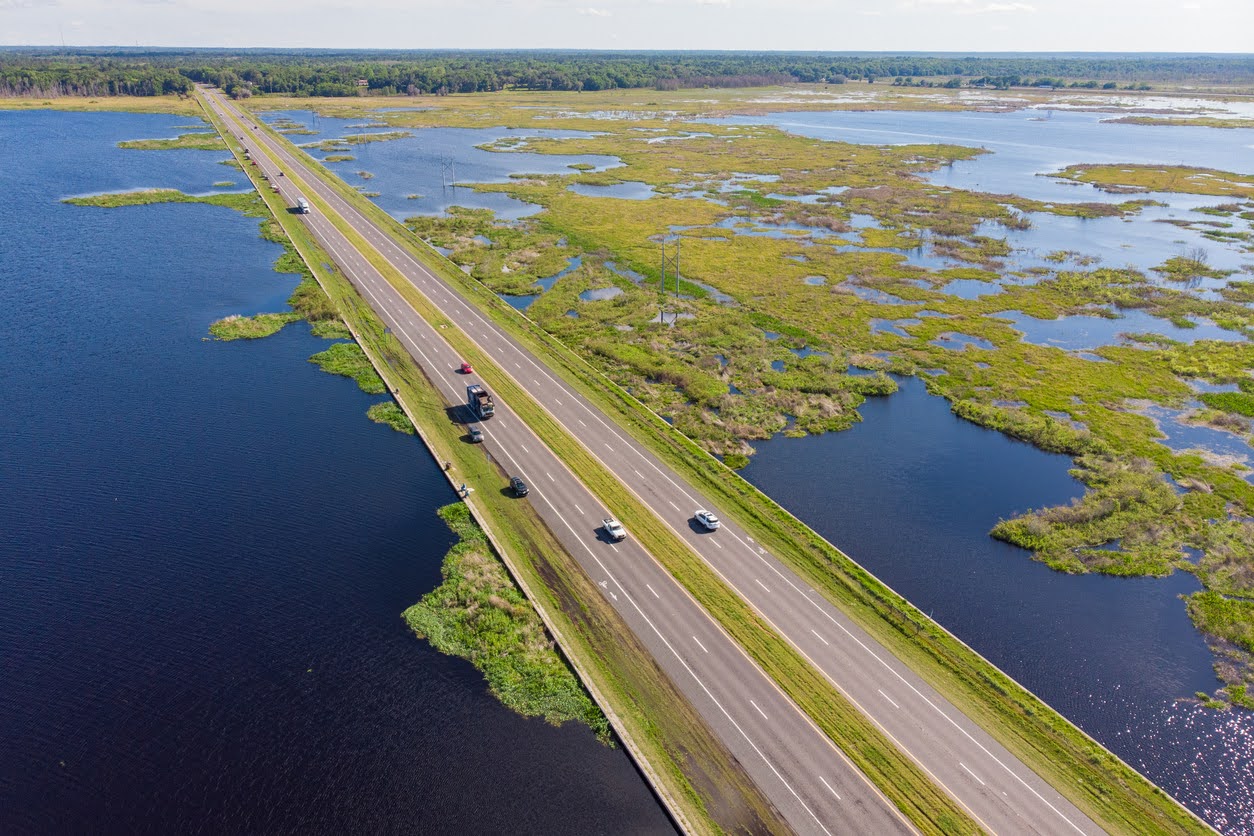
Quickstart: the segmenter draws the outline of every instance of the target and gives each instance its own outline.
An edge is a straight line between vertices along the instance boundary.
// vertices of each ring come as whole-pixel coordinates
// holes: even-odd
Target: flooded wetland
[[[570,345],[668,421],[725,461],[1168,791],[1222,829],[1254,816],[1254,726],[1248,713],[1254,556],[1251,418],[1254,413],[1254,156],[1254,121],[1229,128],[1124,121],[1113,98],[1105,111],[1070,107],[1064,97],[964,111],[961,100],[918,112],[824,109],[816,96],[791,113],[794,94],[733,104],[684,100],[668,106],[637,90],[613,108],[532,94],[523,107],[508,96],[424,101],[425,111],[371,112],[381,130],[407,130],[412,135],[356,148],[380,204],[467,272]],[[285,104],[284,117],[332,137],[370,109],[327,102],[318,116]],[[439,182],[441,154],[458,161],[457,185]]]

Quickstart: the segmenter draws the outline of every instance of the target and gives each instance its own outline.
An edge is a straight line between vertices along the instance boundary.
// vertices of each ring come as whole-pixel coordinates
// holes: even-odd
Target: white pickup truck
[[[616,519],[614,517],[603,519],[603,528],[610,539],[617,542],[625,539],[627,534],[622,524]]]

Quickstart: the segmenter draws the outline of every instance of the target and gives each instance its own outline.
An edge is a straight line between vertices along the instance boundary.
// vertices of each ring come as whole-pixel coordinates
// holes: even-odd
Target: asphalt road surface
[[[396,243],[391,236],[313,175],[302,176],[309,160],[253,126],[256,122],[210,91],[209,102],[223,116],[229,110],[249,127],[241,131],[248,146],[266,146],[292,176],[280,178],[270,158],[253,153],[290,204],[311,193],[328,204],[612,472],[706,563],[990,833],[1101,833],[1092,821],[798,576],[727,518],[716,532],[706,532],[691,519],[695,509],[720,510],[627,434]],[[488,450],[511,475],[520,475],[532,488],[529,501],[740,761],[796,832],[884,833],[912,829],[833,745],[645,551],[631,540],[610,544],[599,530],[602,517],[612,516],[498,398],[497,416],[484,423]],[[304,218],[317,238],[454,405],[464,401],[465,385],[478,379],[456,373],[461,359],[316,209]]]

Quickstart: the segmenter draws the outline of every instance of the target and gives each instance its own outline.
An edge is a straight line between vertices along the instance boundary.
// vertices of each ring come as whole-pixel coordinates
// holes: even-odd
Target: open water
[[[221,208],[193,204],[101,209],[62,205],[65,195],[165,186],[202,194],[217,180],[245,181],[213,151],[120,151],[118,140],[177,135],[185,117],[0,111],[0,185],[7,202],[0,238],[0,497],[0,833],[672,833],[672,826],[623,751],[601,746],[585,728],[521,718],[499,705],[470,664],[437,653],[407,630],[399,613],[435,586],[451,536],[434,512],[455,497],[420,442],[365,419],[372,401],[350,381],[321,372],[306,359],[328,345],[299,324],[261,342],[204,342],[209,322],[229,314],[281,309],[294,281],[270,269],[281,248],[258,238],[256,221]]]

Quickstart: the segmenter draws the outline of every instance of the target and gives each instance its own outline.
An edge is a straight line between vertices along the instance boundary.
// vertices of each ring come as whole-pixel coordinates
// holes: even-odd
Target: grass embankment
[[[507,706],[525,716],[540,716],[556,726],[571,719],[588,725],[604,743],[612,740],[608,721],[554,647],[537,613],[511,580],[503,564],[492,553],[490,544],[464,504],[457,503],[440,508],[439,514],[459,538],[444,560],[442,571],[443,583],[402,614],[411,629],[441,652],[470,660],[486,677],[490,690]]]
[[[756,490],[701,453],[694,444],[673,431],[550,336],[524,320],[483,287],[418,244],[410,244],[412,251],[464,292],[531,349],[546,357],[590,398],[621,418],[625,426],[715,501],[719,509],[743,523],[764,543],[946,694],[1107,829],[1117,832],[1200,832],[1206,830],[1195,818],[1012,680],[1000,673]],[[348,197],[353,191],[322,171],[318,174]],[[372,206],[361,208],[386,226],[392,220]]]
[[[409,415],[420,418],[420,434],[438,461],[451,461],[456,478],[477,489],[470,499],[476,518],[488,529],[514,577],[554,631],[568,657],[604,708],[641,766],[686,831],[703,833],[726,832],[785,833],[788,829],[725,747],[711,734],[687,700],[675,688],[588,577],[558,543],[528,505],[501,495],[504,473],[478,449],[462,442],[463,427],[448,420],[444,401],[405,350],[340,272],[326,266],[332,261],[315,243],[301,223],[285,214],[281,203],[263,194],[326,292],[377,366],[385,369]]]
[[[357,233],[315,199],[321,211],[354,243],[422,316],[444,331],[444,338],[472,363],[497,395],[507,400],[532,429],[607,506],[616,509],[626,525],[637,532],[643,546],[675,576],[872,781],[923,833],[975,833],[979,828],[954,801],[931,782],[916,763],[899,750],[878,729],[724,583],[672,532],[658,527],[652,513],[537,404],[528,393],[494,367],[485,355],[372,249]]]
[[[1254,176],[1197,167],[1143,164],[1105,164],[1101,165],[1072,165],[1053,175],[1059,178],[1092,184],[1106,191],[1116,192],[1129,191],[1180,192],[1178,193],[1254,198]]]
[[[226,145],[217,133],[186,133],[176,138],[136,140],[121,141],[117,144],[119,148],[134,150],[224,150]]]

